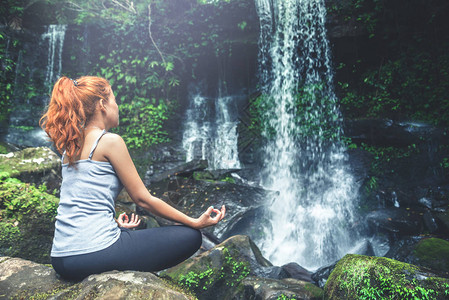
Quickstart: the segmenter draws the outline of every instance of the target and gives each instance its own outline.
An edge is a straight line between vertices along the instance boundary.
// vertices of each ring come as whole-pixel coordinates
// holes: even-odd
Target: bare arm
[[[203,228],[217,224],[224,217],[226,209],[224,205],[220,210],[210,207],[198,218],[193,218],[186,215],[158,198],[151,195],[143,183],[136,169],[127,149],[126,145],[120,136],[113,134],[108,134],[103,136],[101,145],[99,145],[97,151],[100,150],[103,155],[112,165],[125,188],[130,196],[136,204],[149,211],[157,215],[186,225],[198,229]],[[214,217],[210,216],[213,211],[216,215]]]

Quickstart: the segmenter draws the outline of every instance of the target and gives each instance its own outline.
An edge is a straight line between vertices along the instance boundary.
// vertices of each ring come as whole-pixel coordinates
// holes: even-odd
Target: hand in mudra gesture
[[[137,227],[140,223],[141,221],[138,216],[133,213],[131,214],[131,218],[129,219],[128,215],[125,213],[123,213],[119,215],[120,216],[116,219],[116,223],[117,221],[119,227],[127,228],[129,229]]]
[[[212,206],[209,207],[200,217],[195,220],[195,224],[194,228],[200,229],[203,228],[215,225],[216,224],[225,217],[226,209],[224,205],[223,204],[220,210],[216,209]],[[212,213],[216,214],[212,217]]]

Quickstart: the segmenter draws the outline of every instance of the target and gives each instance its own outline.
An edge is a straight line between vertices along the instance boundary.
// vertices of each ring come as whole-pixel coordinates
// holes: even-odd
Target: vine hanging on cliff
[[[166,65],[166,61],[165,61],[164,57],[159,48],[155,42],[152,36],[151,27],[152,22],[151,15],[151,2],[148,6],[148,30],[150,39],[153,44],[158,52],[163,62],[163,65]]]

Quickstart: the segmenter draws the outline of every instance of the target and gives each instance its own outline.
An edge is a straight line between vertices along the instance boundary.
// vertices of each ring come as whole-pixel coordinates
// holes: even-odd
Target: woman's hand
[[[194,220],[194,224],[193,227],[197,229],[199,229],[215,225],[221,220],[225,217],[226,209],[224,205],[223,205],[220,210],[216,209],[212,206],[209,207],[206,212],[205,212],[198,218]],[[213,217],[211,216],[212,212],[213,213],[217,214]]]
[[[121,213],[123,214],[120,214],[116,221],[117,221],[119,227],[122,227],[130,229],[139,226],[139,225],[141,221],[138,216],[133,213],[132,213],[130,221],[126,213]]]

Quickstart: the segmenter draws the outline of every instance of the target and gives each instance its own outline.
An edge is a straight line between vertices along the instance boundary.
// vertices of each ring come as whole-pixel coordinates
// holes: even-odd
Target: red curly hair
[[[69,165],[73,165],[76,157],[80,155],[84,140],[84,128],[88,123],[96,111],[97,103],[100,99],[107,101],[112,92],[111,86],[107,80],[103,78],[92,76],[84,76],[74,80],[67,77],[63,76],[54,85],[50,101],[47,112],[42,117],[39,123],[53,142],[58,151],[62,154],[65,151],[69,161]]]

